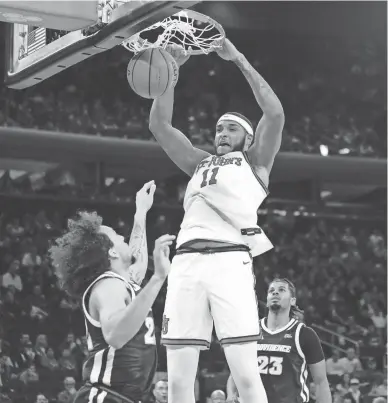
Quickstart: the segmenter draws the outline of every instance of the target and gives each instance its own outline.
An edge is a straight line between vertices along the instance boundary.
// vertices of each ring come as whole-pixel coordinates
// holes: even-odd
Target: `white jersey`
[[[177,241],[177,247],[191,240],[200,239],[219,241],[235,244],[245,244],[249,247],[253,256],[259,255],[271,249],[273,245],[257,224],[257,210],[268,195],[267,188],[249,163],[246,153],[240,152],[232,152],[222,156],[209,156],[199,163],[187,187],[184,202],[185,214]]]

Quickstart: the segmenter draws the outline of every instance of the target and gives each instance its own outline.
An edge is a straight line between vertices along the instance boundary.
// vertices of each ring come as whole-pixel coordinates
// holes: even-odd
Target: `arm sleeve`
[[[303,326],[300,333],[300,345],[303,352],[305,356],[307,364],[314,364],[319,362],[325,359],[320,340],[318,336],[314,330],[309,327]]]

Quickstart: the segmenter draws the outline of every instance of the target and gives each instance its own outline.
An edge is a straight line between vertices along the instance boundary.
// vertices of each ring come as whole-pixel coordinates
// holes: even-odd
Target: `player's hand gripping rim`
[[[160,237],[155,241],[155,245],[153,255],[155,270],[154,276],[162,280],[165,280],[169,273],[171,265],[169,258],[170,252],[170,247],[174,241],[176,237],[173,235],[169,235],[167,234]]]
[[[171,44],[166,46],[165,50],[169,52],[175,60],[177,62],[178,66],[182,66],[190,57],[190,52],[191,48],[190,48],[186,51],[181,45],[175,44]]]

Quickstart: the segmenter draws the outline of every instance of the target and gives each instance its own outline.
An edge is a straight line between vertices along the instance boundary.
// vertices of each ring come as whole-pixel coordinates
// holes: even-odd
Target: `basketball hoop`
[[[186,54],[195,55],[208,54],[222,47],[225,36],[225,32],[223,28],[219,23],[208,16],[191,10],[182,10],[174,15],[154,24],[123,41],[122,44],[126,49],[136,54],[146,49],[158,47],[164,49],[169,45],[177,45],[181,46]],[[152,35],[157,36],[152,39]],[[149,35],[149,38],[144,37]]]

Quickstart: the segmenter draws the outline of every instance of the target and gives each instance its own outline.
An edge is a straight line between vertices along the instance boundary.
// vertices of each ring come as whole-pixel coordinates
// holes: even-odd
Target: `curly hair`
[[[56,240],[55,243],[49,250],[55,271],[61,286],[70,296],[77,298],[81,298],[83,293],[93,280],[110,268],[109,249],[114,245],[107,235],[100,232],[100,228],[102,223],[102,218],[95,212],[82,211],[77,213],[77,217],[68,220],[68,231]]]

